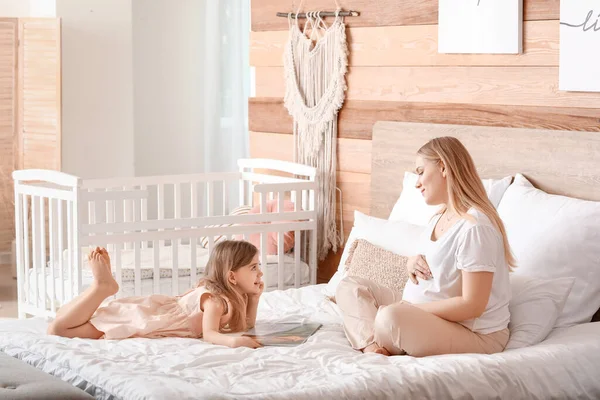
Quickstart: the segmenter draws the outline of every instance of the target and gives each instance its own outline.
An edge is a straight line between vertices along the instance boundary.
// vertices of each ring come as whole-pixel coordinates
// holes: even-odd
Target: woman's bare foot
[[[109,255],[106,249],[97,247],[89,254],[88,258],[91,269],[94,276],[94,283],[97,288],[108,296],[114,295],[118,292],[119,288],[118,284],[112,275]]]
[[[385,348],[381,347],[375,343],[374,343],[362,349],[363,353],[372,353],[381,354],[386,356],[390,356],[390,354]]]

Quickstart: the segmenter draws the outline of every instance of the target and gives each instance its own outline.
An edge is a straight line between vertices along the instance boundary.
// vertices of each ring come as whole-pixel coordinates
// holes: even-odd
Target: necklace
[[[448,226],[449,223],[452,218],[456,215],[452,214],[450,216],[445,218],[445,222],[443,226],[444,227],[440,227],[440,232],[444,232]],[[446,210],[445,209],[444,214],[448,211]]]

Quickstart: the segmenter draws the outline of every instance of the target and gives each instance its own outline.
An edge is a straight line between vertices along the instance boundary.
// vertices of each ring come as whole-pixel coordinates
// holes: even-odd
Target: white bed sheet
[[[323,285],[264,293],[259,309],[259,321],[316,321],[325,324],[307,343],[297,347],[272,347],[253,350],[242,348],[234,349],[206,344],[202,340],[184,339],[133,339],[118,341],[67,339],[44,335],[46,324],[42,319],[20,320],[0,320],[0,350],[73,383],[99,398],[148,399],[237,398],[266,399],[344,398],[521,399],[600,399],[600,323],[591,323],[555,331],[543,342],[534,346],[493,355],[449,355],[417,359],[408,356],[388,357],[372,354],[365,355],[351,349],[344,335],[337,306],[326,301],[322,292]]]

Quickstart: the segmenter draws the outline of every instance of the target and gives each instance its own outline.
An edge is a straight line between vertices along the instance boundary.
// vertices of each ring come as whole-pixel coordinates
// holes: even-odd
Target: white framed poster
[[[600,0],[561,0],[560,7],[560,46],[559,89],[567,91],[577,91],[600,92]]]
[[[439,0],[438,53],[502,54],[517,54],[522,52],[523,0]]]

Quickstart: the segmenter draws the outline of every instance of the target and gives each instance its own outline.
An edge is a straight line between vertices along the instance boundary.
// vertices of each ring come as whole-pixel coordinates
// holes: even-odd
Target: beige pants
[[[490,354],[503,351],[509,339],[509,330],[507,329],[485,335],[474,332],[458,323],[448,321],[402,301],[400,293],[367,280],[355,277],[346,277],[340,283],[336,292],[336,301],[343,313],[345,333],[353,348],[362,349],[371,344],[376,343],[394,355],[408,354],[415,357],[445,354],[470,353],[481,353]]]

